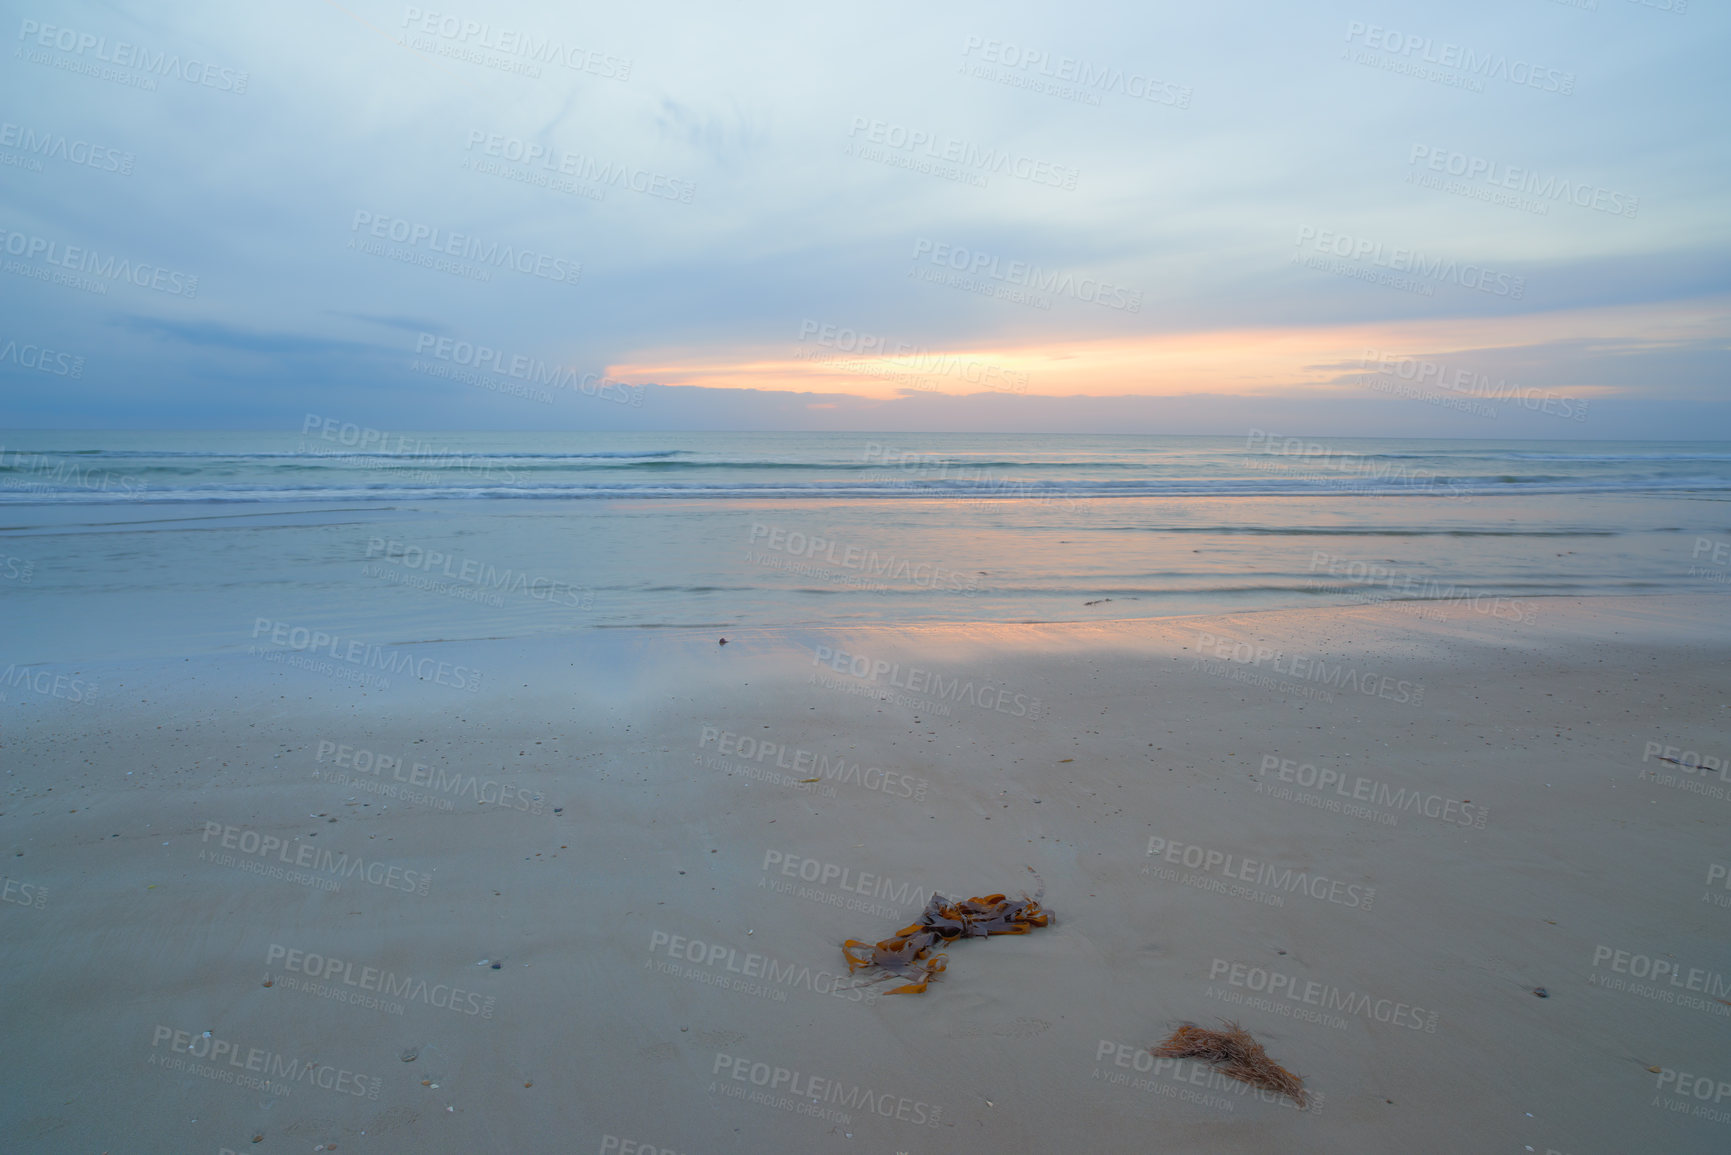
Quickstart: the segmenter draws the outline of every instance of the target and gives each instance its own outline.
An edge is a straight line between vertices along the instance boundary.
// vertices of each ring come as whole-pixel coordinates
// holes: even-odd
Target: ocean
[[[1512,598],[1728,590],[1731,558],[1731,444],[1322,438],[1029,435],[642,433],[456,433],[384,431],[309,418],[301,432],[12,432],[0,444],[0,661],[46,663],[245,651],[264,621],[386,644],[543,635],[629,627],[731,628],[882,623],[1084,621],[1382,601],[1464,603],[1518,630]]]

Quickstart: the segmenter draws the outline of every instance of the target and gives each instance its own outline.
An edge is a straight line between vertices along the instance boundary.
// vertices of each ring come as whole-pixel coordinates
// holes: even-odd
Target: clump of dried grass
[[[1192,1024],[1183,1025],[1151,1052],[1157,1057],[1190,1058],[1210,1063],[1227,1076],[1290,1097],[1301,1109],[1308,1105],[1302,1079],[1271,1060],[1262,1045],[1236,1023],[1224,1021],[1225,1031],[1215,1031]]]

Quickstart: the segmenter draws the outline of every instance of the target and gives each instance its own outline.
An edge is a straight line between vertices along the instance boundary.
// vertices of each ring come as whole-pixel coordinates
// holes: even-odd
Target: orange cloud
[[[1454,318],[1139,335],[1017,345],[962,343],[888,353],[857,350],[845,335],[822,344],[817,335],[776,348],[730,348],[647,354],[609,366],[609,375],[627,381],[691,386],[848,394],[871,399],[891,398],[910,390],[960,394],[988,391],[1054,396],[1225,394],[1250,395],[1326,395],[1354,391],[1352,383],[1333,383],[1374,349],[1382,356],[1433,356],[1464,350],[1532,345],[1567,339],[1612,339],[1654,342],[1731,336],[1731,299],[1571,310],[1515,316]],[[1582,393],[1611,392],[1582,382]]]

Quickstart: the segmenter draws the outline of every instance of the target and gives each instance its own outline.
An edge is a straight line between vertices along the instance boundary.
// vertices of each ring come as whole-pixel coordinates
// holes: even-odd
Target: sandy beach
[[[0,739],[6,773],[3,1013],[19,1063],[0,1117],[0,1146],[13,1151],[526,1151],[665,1152],[1049,1150],[1699,1152],[1724,1150],[1731,1122],[1725,822],[1731,803],[1722,598],[1676,595],[1429,606],[1406,604],[1075,625],[771,630],[598,630],[577,638],[424,644],[421,677],[358,687],[289,639],[269,653],[69,667],[8,688]],[[888,996],[847,976],[841,940],[883,938],[914,919],[927,896],[1035,890],[1056,922],[1029,935],[962,942],[925,994]],[[1244,1024],[1312,1093],[1310,1110],[1147,1049],[1183,1022]]]

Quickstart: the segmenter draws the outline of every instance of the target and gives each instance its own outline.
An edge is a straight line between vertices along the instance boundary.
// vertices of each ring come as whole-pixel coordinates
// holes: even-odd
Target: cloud
[[[441,336],[448,335],[453,331],[451,326],[444,321],[426,317],[414,317],[375,315],[359,312],[346,312],[330,311],[330,315],[346,317],[404,331],[418,333],[426,332]]]
[[[358,342],[294,333],[249,330],[217,322],[173,320],[158,317],[128,316],[115,320],[119,327],[204,350],[222,350],[276,357],[320,358],[361,355],[378,355],[384,351],[378,346]]]
[[[1088,396],[1093,420],[1146,421],[1148,412],[1237,421],[1230,395],[1251,404],[1348,402],[1362,394],[1335,369],[1370,347],[1455,360],[1477,372],[1637,399],[1708,400],[1723,377],[1727,311],[1701,304],[1731,298],[1730,159],[1715,147],[1728,84],[1717,53],[1728,17],[1696,5],[1684,17],[1635,5],[1439,10],[1397,0],[1377,18],[1411,36],[1467,46],[1480,58],[1535,62],[1573,78],[1568,94],[1500,79],[1447,85],[1365,50],[1348,14],[1301,8],[1264,12],[1248,26],[1231,9],[1109,6],[1088,17],[992,6],[896,4],[866,12],[752,3],[726,13],[696,5],[573,9],[544,0],[443,10],[430,25],[409,6],[312,7],[300,21],[210,0],[148,10],[76,0],[53,17],[62,28],[247,73],[245,88],[117,64],[12,30],[16,59],[0,78],[7,260],[0,277],[0,334],[54,342],[88,361],[78,389],[13,378],[0,415],[74,425],[92,404],[157,423],[279,420],[313,403],[486,427],[647,420],[584,406],[540,408],[409,369],[417,332],[669,386],[766,387],[812,394],[819,410],[731,392],[683,408],[733,429],[746,420],[874,421],[886,403],[897,420],[1066,420],[1049,399]],[[1026,375],[1026,395],[963,402],[974,381],[951,373],[931,387],[795,358],[802,324],[813,319]],[[518,269],[465,270],[429,244],[358,247],[357,210],[582,264],[582,277],[559,285]],[[1624,214],[1554,198],[1539,212],[1504,203],[1489,176],[1424,185],[1417,156],[1485,157],[1505,183],[1516,170],[1615,194]],[[99,292],[52,281],[73,248],[198,276],[196,297],[118,281]],[[1060,290],[1041,306],[1015,300],[1017,268],[1135,291],[1139,309],[1107,309]],[[1301,237],[1350,236],[1349,256],[1298,264]],[[915,262],[921,240],[969,251],[965,270]],[[1399,405],[1378,413],[1423,434],[1438,415]],[[1448,274],[1397,269],[1396,251],[1448,263]],[[535,148],[475,148],[476,133]]]

